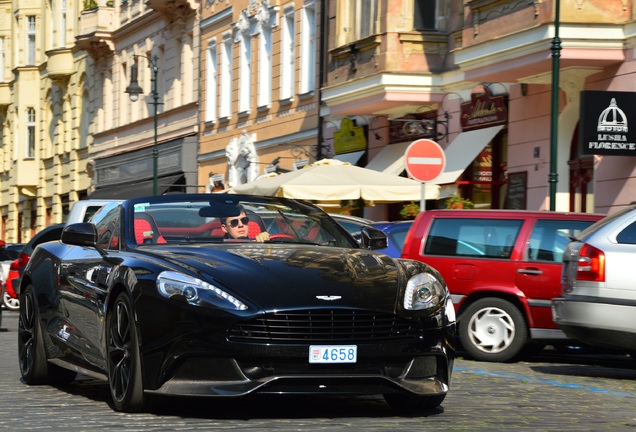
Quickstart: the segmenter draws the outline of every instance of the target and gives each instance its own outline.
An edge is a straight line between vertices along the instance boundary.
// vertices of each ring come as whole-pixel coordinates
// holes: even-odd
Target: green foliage
[[[402,208],[399,213],[401,218],[405,220],[407,220],[414,219],[420,212],[420,205],[413,202],[412,202],[408,204],[405,204]]]
[[[97,0],[83,0],[83,10],[88,10],[93,9],[98,7]]]
[[[457,193],[447,199],[445,204],[447,209],[474,209],[474,204],[471,200],[463,198]]]

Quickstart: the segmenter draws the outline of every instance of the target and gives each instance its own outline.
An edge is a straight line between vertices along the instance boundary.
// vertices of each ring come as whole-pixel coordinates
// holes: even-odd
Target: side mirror
[[[91,223],[76,223],[66,226],[63,230],[61,238],[63,243],[71,245],[82,246],[90,246],[95,247],[97,243],[97,231],[95,225]]]
[[[361,229],[361,237],[360,241],[362,248],[373,250],[382,249],[388,247],[388,242],[386,234],[382,231],[378,229],[370,227],[365,227]]]

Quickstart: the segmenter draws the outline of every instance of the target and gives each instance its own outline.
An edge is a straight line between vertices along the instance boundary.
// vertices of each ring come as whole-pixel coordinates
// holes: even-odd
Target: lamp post
[[[125,93],[128,93],[131,102],[136,102],[139,98],[139,94],[143,94],[143,90],[138,82],[138,71],[137,58],[142,57],[147,58],[149,67],[152,72],[151,82],[152,86],[151,92],[154,108],[154,140],[152,156],[153,156],[153,195],[158,195],[158,114],[159,96],[157,91],[158,59],[156,55],[151,58],[144,55],[134,55],[135,62],[131,67],[130,75],[131,75],[129,86],[126,88]]]
[[[561,41],[559,37],[560,5],[560,0],[556,0],[555,8],[554,29],[555,32],[551,47],[552,55],[551,112],[550,145],[550,158],[549,191],[550,211],[556,210],[556,193],[558,177],[557,168],[558,123],[559,77],[559,69],[561,45]]]

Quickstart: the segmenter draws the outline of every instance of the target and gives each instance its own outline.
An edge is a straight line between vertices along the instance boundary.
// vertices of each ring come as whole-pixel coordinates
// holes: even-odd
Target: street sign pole
[[[411,143],[407,148],[405,152],[405,166],[409,176],[421,182],[421,194],[420,211],[425,211],[425,202],[426,196],[425,186],[427,182],[431,182],[437,178],[444,170],[446,162],[444,151],[437,142],[427,139],[420,139]]]

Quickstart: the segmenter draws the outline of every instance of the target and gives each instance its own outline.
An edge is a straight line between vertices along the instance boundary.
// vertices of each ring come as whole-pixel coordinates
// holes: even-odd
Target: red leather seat
[[[155,221],[150,214],[147,213],[135,212],[134,227],[135,238],[137,244],[144,244],[167,243],[167,242],[160,233]]]

